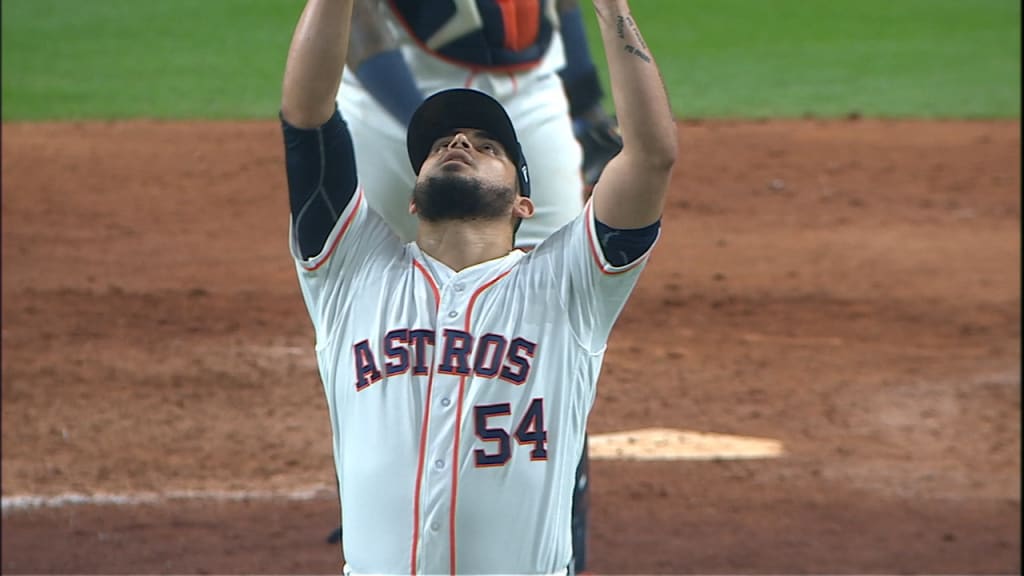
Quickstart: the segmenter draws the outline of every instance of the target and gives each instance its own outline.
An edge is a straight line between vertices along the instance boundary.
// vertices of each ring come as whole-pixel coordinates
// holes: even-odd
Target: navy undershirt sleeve
[[[619,229],[611,227],[595,219],[597,236],[606,259],[614,266],[619,267],[627,265],[635,261],[645,254],[653,245],[657,238],[660,228],[660,220],[646,227],[634,229]]]
[[[302,258],[310,258],[321,252],[332,229],[356,191],[357,177],[353,143],[348,127],[336,109],[330,119],[319,128],[301,129],[291,125],[281,117],[292,222]]]

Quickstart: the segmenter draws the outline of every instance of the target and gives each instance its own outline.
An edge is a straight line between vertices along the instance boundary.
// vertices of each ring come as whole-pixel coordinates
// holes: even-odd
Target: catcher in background
[[[405,156],[407,128],[413,113],[428,95],[450,88],[469,87],[488,93],[503,105],[517,128],[525,156],[529,157],[535,216],[524,221],[516,236],[516,248],[530,249],[578,215],[606,163],[621,150],[622,142],[613,119],[604,111],[602,88],[588,45],[578,0],[355,0],[348,55],[337,102],[352,134],[358,171],[368,205],[377,211],[405,242],[416,239],[417,219],[409,213],[409,195],[416,178]],[[573,540],[576,572],[585,569],[588,498],[587,481],[588,459],[586,444],[577,472],[573,520]],[[328,543],[340,541],[340,528],[328,536]]]

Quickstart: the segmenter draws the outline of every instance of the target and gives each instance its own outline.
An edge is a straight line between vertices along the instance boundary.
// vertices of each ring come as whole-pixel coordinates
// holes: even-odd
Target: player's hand
[[[588,199],[606,164],[621,151],[623,145],[621,135],[615,118],[608,115],[599,108],[574,120],[574,129],[576,138],[581,146],[583,154],[583,166],[584,200]]]

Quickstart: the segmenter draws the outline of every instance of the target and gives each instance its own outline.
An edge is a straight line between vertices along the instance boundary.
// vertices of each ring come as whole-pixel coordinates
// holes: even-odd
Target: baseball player
[[[348,59],[337,101],[357,145],[356,159],[367,194],[367,202],[392,225],[404,241],[416,238],[417,220],[407,211],[407,193],[416,177],[402,157],[409,118],[426,95],[454,87],[467,87],[484,91],[502,103],[517,126],[525,152],[531,159],[536,216],[524,222],[516,238],[516,247],[531,248],[577,215],[582,209],[581,151],[577,136],[586,154],[587,184],[592,184],[605,162],[621,148],[621,141],[601,103],[603,94],[587,42],[578,0],[356,0]]]
[[[303,297],[315,331],[317,357],[332,426],[334,455],[343,515],[346,574],[565,574],[571,571],[571,511],[574,474],[583,449],[585,429],[609,333],[634,286],[659,233],[662,208],[676,154],[675,128],[659,73],[624,0],[593,0],[602,32],[623,141],[623,150],[608,163],[583,211],[528,252],[513,248],[518,231],[535,213],[531,175],[515,125],[497,99],[475,89],[446,89],[427,98],[409,119],[404,155],[417,177],[407,195],[407,209],[419,220],[414,242],[404,242],[367,201],[365,176],[358,171],[353,138],[335,100],[348,49],[353,0],[308,0],[294,33],[285,69],[281,110],[291,211],[290,244]]]
[[[347,64],[337,102],[356,143],[355,158],[368,203],[408,242],[415,238],[418,220],[408,212],[408,191],[414,186],[415,174],[404,157],[405,137],[409,120],[426,95],[447,88],[468,86],[487,92],[504,105],[518,129],[525,155],[530,158],[535,217],[525,221],[516,237],[517,248],[530,249],[581,212],[583,202],[607,161],[621,150],[621,139],[601,103],[603,94],[586,36],[578,0],[355,0]],[[573,532],[576,571],[585,569],[588,492],[586,448],[577,472]],[[340,540],[340,529],[327,536],[329,544]]]

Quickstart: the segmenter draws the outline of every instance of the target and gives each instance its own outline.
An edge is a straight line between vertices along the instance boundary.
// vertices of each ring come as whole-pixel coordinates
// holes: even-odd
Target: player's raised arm
[[[285,149],[285,160],[292,219],[293,253],[296,257],[306,260],[321,254],[331,232],[356,192],[357,182],[353,143],[346,124],[336,112],[335,102],[347,54],[353,4],[353,0],[308,0],[296,26],[286,61],[282,90],[281,115]]]
[[[611,89],[623,142],[622,151],[608,163],[594,189],[593,206],[598,220],[614,228],[641,228],[652,224],[660,219],[666,193],[677,154],[676,130],[664,85],[652,54],[640,33],[637,23],[631,15],[627,0],[592,0],[596,11],[608,65]]]
[[[281,113],[285,121],[298,128],[318,128],[333,115],[339,85],[348,50],[353,0],[308,0],[294,32],[287,58],[282,89]]]

